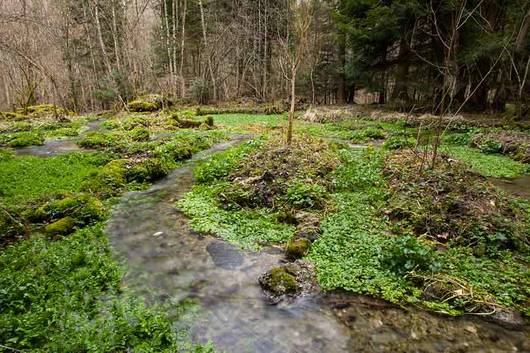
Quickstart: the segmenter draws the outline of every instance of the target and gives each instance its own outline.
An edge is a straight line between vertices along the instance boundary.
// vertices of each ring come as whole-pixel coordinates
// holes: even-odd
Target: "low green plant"
[[[7,207],[11,208],[21,206],[34,199],[47,195],[54,195],[63,192],[75,192],[80,190],[82,182],[93,172],[108,161],[108,155],[101,153],[73,153],[46,158],[30,156],[19,156],[12,158],[0,160],[0,183],[2,187],[0,194]]]
[[[49,241],[45,237],[35,236],[5,248],[0,254],[0,342],[14,350],[50,352],[76,352],[80,351],[111,352],[139,351],[146,352],[174,352],[180,350],[179,337],[184,336],[184,332],[175,332],[168,318],[156,308],[147,308],[141,299],[134,298],[119,287],[123,271],[114,259],[106,237],[103,233],[101,223],[77,231],[68,237],[55,241]],[[197,351],[202,351],[202,347],[197,347]]]
[[[513,160],[506,156],[486,154],[472,148],[464,146],[442,146],[442,150],[459,160],[469,165],[475,171],[484,176],[500,178],[513,178],[528,173],[528,167],[523,163]]]

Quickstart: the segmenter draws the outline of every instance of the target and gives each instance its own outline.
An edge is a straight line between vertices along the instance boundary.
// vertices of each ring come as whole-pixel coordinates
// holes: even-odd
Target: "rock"
[[[507,308],[497,307],[494,314],[488,316],[484,316],[485,320],[493,322],[502,326],[506,328],[511,329],[518,330],[524,328],[524,320],[522,316],[519,312]]]
[[[320,218],[316,214],[309,212],[303,211],[299,211],[294,216],[296,220],[299,225],[305,224],[306,225],[310,225],[318,227],[320,226]]]
[[[158,232],[157,232],[151,235],[154,237],[159,237],[165,234],[163,233],[165,232],[160,231]]]
[[[286,250],[286,254],[289,259],[294,260],[301,258],[307,255],[311,246],[311,240],[304,238],[295,237],[288,242],[285,249]]]
[[[244,256],[242,252],[235,247],[230,244],[223,241],[214,241],[209,243],[206,248],[213,261],[215,265],[222,268],[231,269],[236,268],[242,265],[244,260]]]
[[[259,278],[259,282],[266,295],[271,303],[275,304],[285,299],[297,297],[314,289],[316,286],[314,267],[311,263],[301,260],[297,261],[273,268],[264,274]]]

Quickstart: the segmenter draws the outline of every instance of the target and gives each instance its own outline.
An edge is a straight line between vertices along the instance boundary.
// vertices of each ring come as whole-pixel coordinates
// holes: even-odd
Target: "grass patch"
[[[514,178],[520,176],[529,172],[529,167],[521,162],[515,161],[506,156],[490,154],[486,154],[474,148],[462,146],[443,146],[442,150],[457,159],[469,165],[476,172],[484,176],[500,178]]]
[[[98,224],[78,231],[69,237],[53,243],[37,235],[8,247],[0,255],[0,343],[19,350],[58,352],[79,352],[83,351],[102,352],[176,352],[179,348],[178,336],[165,316],[154,308],[146,308],[141,301],[121,292],[119,286],[123,271],[112,258],[107,239],[102,232],[102,225]]]
[[[214,119],[216,124],[235,131],[243,131],[254,130],[257,128],[277,128],[283,126],[286,122],[286,114],[278,115],[261,115],[239,114],[217,114]]]
[[[79,191],[82,181],[92,172],[107,161],[107,156],[100,153],[74,153],[47,158],[43,158],[31,156],[21,156],[10,159],[0,160],[0,184],[2,188],[0,192],[0,199],[8,208],[23,205],[31,200],[42,196],[65,192],[74,192]]]
[[[249,210],[225,210],[220,207],[217,198],[218,191],[227,185],[220,183],[212,186],[200,185],[194,186],[193,190],[182,199],[177,202],[177,207],[184,212],[191,218],[190,225],[194,230],[205,233],[214,234],[223,239],[246,249],[258,250],[263,245],[267,244],[282,243],[288,240],[294,232],[294,227],[278,222],[275,216],[265,209]]]

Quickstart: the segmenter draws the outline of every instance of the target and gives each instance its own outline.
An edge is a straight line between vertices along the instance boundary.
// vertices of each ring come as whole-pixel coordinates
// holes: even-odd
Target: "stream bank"
[[[192,338],[198,342],[212,341],[217,349],[235,352],[342,352],[346,351],[367,352],[452,352],[456,351],[477,352],[509,352],[530,350],[526,332],[513,331],[473,318],[449,318],[411,309],[407,310],[367,298],[336,292],[326,293],[318,292],[275,305],[269,305],[259,286],[257,278],[270,268],[282,263],[284,255],[276,248],[270,247],[261,252],[242,251],[227,243],[211,236],[198,234],[189,228],[187,218],[173,206],[193,186],[193,166],[213,153],[233,147],[248,137],[240,136],[230,142],[217,145],[200,153],[183,167],[173,171],[167,178],[155,184],[148,190],[126,194],[115,208],[106,230],[115,249],[123,257],[129,271],[125,278],[125,284],[135,292],[153,302],[164,303],[193,299],[200,303],[203,312],[190,322]]]

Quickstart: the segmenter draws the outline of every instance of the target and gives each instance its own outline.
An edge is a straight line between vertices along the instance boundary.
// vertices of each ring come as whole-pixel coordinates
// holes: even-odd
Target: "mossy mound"
[[[107,148],[116,145],[119,140],[116,134],[93,131],[86,134],[79,140],[77,142],[78,145],[85,148]]]
[[[150,137],[150,134],[148,129],[141,127],[136,127],[130,131],[129,137],[134,141],[138,142],[142,142],[149,141]]]
[[[75,220],[71,217],[65,217],[47,225],[46,224],[45,231],[46,233],[52,236],[58,236],[67,235],[73,232],[76,228],[75,224]]]
[[[113,160],[97,171],[91,173],[83,183],[81,187],[83,191],[89,192],[103,198],[118,195],[128,183],[136,182],[141,183],[155,181],[162,178],[169,172],[169,168],[162,160],[155,158],[141,158],[137,159],[127,159]]]
[[[102,202],[96,198],[85,194],[77,195],[64,195],[46,202],[35,208],[31,208],[24,214],[29,221],[36,223],[48,223],[61,218],[70,217],[74,220],[75,224],[81,226],[90,224],[104,219],[107,215],[105,208]]]
[[[273,138],[253,153],[248,155],[239,163],[239,168],[230,174],[228,178],[232,183],[219,194],[219,202],[229,208],[246,207],[252,208],[265,207],[276,210],[295,209],[321,209],[325,207],[329,188],[331,185],[330,174],[338,164],[338,160],[336,156],[324,141],[308,138],[301,138],[295,139],[289,148],[278,138]]]
[[[490,251],[497,249],[516,249],[521,250],[528,247],[528,238],[529,216],[520,206],[497,193],[493,186],[483,178],[469,171],[466,167],[445,155],[439,156],[436,168],[420,171],[421,160],[412,152],[399,152],[387,158],[384,173],[391,187],[391,196],[388,202],[387,215],[393,220],[396,232],[402,234],[412,233],[419,236],[424,235],[436,241],[472,246],[477,252]]]
[[[210,115],[205,116],[201,118],[196,118],[192,112],[186,111],[179,111],[171,114],[170,119],[174,124],[180,128],[204,128],[206,129],[214,127],[214,118]]]
[[[161,109],[165,106],[169,106],[173,103],[168,99],[160,95],[154,94],[150,94],[148,95],[144,95],[132,101],[127,104],[128,109],[133,112],[152,112],[157,111]]]
[[[530,163],[530,134],[522,132],[518,132],[510,131],[512,132],[502,131],[504,132],[482,133],[476,134],[470,139],[469,144],[471,146],[477,148],[486,153],[497,153],[510,155],[515,159],[525,163]]]
[[[311,241],[307,238],[295,237],[288,242],[285,248],[286,254],[289,259],[294,260],[301,258],[307,255],[310,249],[311,245]]]

